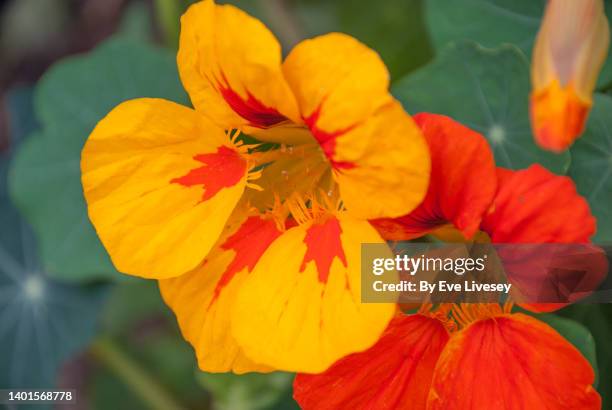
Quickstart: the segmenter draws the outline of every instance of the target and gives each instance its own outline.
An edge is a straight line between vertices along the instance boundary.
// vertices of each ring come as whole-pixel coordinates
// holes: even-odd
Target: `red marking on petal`
[[[247,90],[247,99],[245,100],[235,91],[230,87],[225,75],[221,75],[226,86],[218,83],[217,86],[223,98],[237,114],[249,122],[251,126],[259,128],[267,128],[288,119],[273,108],[266,106],[258,100],[251,94]]]
[[[225,286],[232,280],[236,273],[240,272],[246,268],[249,273],[253,270],[256,264],[267,249],[282,233],[278,228],[273,219],[263,219],[257,216],[252,216],[247,219],[236,232],[225,241],[220,247],[225,250],[233,250],[235,254],[232,260],[219,280],[215,288],[213,297],[210,304],[214,303]]]
[[[245,176],[247,164],[245,160],[241,157],[239,153],[225,146],[220,146],[215,153],[196,155],[193,159],[204,164],[203,166],[193,169],[183,176],[178,178],[172,179],[170,183],[177,183],[187,187],[202,185],[205,189],[202,200],[205,201],[211,198],[222,189],[236,185]]]
[[[330,218],[321,223],[316,223],[308,228],[304,241],[307,247],[307,250],[300,268],[300,272],[303,272],[308,262],[314,261],[318,272],[318,278],[321,283],[326,283],[328,278],[331,265],[335,257],[338,257],[345,267],[347,266],[346,257],[342,246],[341,237],[342,230],[339,221],[335,218]]]
[[[320,104],[314,112],[309,116],[303,119],[304,121],[319,144],[334,169],[338,170],[351,169],[356,166],[354,163],[346,161],[337,161],[334,159],[336,151],[337,138],[355,128],[356,124],[350,126],[342,129],[331,132],[324,131],[317,127],[317,123],[321,113],[321,106]]]

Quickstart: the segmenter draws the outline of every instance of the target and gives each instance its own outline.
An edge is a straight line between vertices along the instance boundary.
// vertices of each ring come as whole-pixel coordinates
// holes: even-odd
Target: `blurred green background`
[[[87,218],[80,185],[79,158],[81,147],[96,122],[121,100],[139,97],[162,97],[189,105],[176,73],[175,59],[179,17],[188,5],[188,0],[0,0],[0,387],[75,388],[78,392],[78,409],[297,409],[291,397],[292,374],[278,373],[267,375],[210,375],[198,371],[192,349],[181,337],[172,313],[163,305],[155,282],[129,278],[116,273]],[[377,50],[389,68],[393,83],[392,91],[409,112],[428,111],[449,114],[488,137],[499,165],[519,169],[535,162],[573,178],[600,221],[596,240],[612,244],[612,131],[612,98],[608,94],[612,80],[612,65],[608,59],[599,81],[595,107],[583,138],[568,152],[557,156],[540,150],[533,143],[527,111],[530,53],[543,8],[544,0],[246,0],[230,2],[263,20],[279,38],[286,52],[301,39],[332,31],[347,32]],[[578,347],[598,371],[598,389],[604,398],[604,408],[612,409],[612,306],[579,304],[543,318]]]

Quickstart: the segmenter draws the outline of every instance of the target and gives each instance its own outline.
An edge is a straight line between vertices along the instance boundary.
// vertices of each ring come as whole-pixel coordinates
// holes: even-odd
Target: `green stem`
[[[92,354],[112,371],[144,402],[148,404],[151,409],[158,410],[179,410],[184,408],[171,397],[158,382],[153,379],[134,361],[127,355],[111,340],[107,338],[101,338],[93,342],[91,349]]]
[[[155,0],[155,12],[158,22],[161,27],[166,45],[172,48],[177,48],[178,45],[180,17],[182,10],[182,3],[178,0]]]

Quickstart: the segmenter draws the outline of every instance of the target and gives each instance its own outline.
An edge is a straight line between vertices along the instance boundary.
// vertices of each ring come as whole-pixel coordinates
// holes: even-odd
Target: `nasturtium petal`
[[[595,232],[596,222],[585,199],[577,193],[575,183],[570,178],[553,174],[539,165],[533,165],[527,169],[516,171],[498,169],[498,190],[493,201],[490,212],[484,218],[482,228],[490,237],[493,243],[522,243],[526,244],[549,243],[586,243]]]
[[[101,120],[88,139],[82,153],[82,181],[90,218],[118,271],[147,278],[165,278],[180,275],[194,268],[201,262],[217,240],[229,216],[240,198],[246,183],[247,161],[232,147],[228,136],[219,128],[192,109],[161,99],[136,99],[121,104]]]
[[[331,33],[303,41],[294,47],[283,63],[283,72],[296,97],[301,116],[305,119],[314,135],[320,141],[324,138],[332,141],[323,141],[332,144],[334,140],[343,140],[342,134],[335,137],[330,136],[352,128],[366,119],[381,106],[392,100],[388,92],[389,82],[389,72],[378,54],[352,37],[341,33]],[[352,150],[356,156],[360,154],[363,147],[359,145],[359,141],[352,141]]]
[[[39,241],[41,261],[50,277],[69,282],[88,282],[107,279],[122,280],[127,278],[117,272],[88,218],[81,180],[80,157],[84,143],[98,121],[117,105],[126,100],[143,97],[163,98],[180,103],[189,102],[177,74],[175,55],[169,50],[115,36],[87,53],[61,60],[50,68],[38,82],[34,95],[35,116],[39,121],[40,131],[28,138],[15,155],[9,176],[11,198],[31,225]]]
[[[589,363],[579,351],[548,325],[524,314],[505,314],[477,321],[452,336],[439,358],[434,374],[427,410],[488,409],[492,408],[517,409],[601,409],[601,398],[593,387],[594,373]]]
[[[599,372],[597,356],[596,341],[593,335],[587,326],[579,321],[554,314],[540,314],[533,316],[550,326],[581,352],[584,357],[588,360],[595,373],[595,381],[594,386],[602,390],[600,384]],[[583,305],[588,309],[591,305]]]
[[[230,226],[203,263],[192,271],[178,277],[159,281],[160,291],[165,301],[175,313],[183,335],[194,347],[201,370],[211,372],[226,372],[243,373],[253,371],[265,372],[272,369],[253,362],[244,353],[230,332],[231,314],[237,294],[245,279],[254,268],[258,260],[268,247],[281,233],[274,219],[257,215],[232,217],[238,219],[238,223],[231,221]]]
[[[449,337],[448,332],[442,323],[434,318],[419,314],[407,316],[402,314],[393,319],[377,343],[367,350],[352,354],[336,362],[326,371],[320,374],[298,374],[294,382],[294,397],[303,410],[349,410],[384,409],[425,410],[426,403],[436,362]]]
[[[362,243],[383,243],[382,239],[366,221],[357,220],[345,214],[335,215],[329,214],[307,223],[290,228],[274,241],[258,262],[254,270],[244,281],[238,294],[232,317],[232,333],[247,355],[254,361],[282,370],[312,373],[324,371],[334,362],[347,354],[363,350],[373,345],[394,315],[395,304],[361,304],[361,286],[360,253]]]
[[[471,238],[479,228],[483,216],[488,209],[496,191],[497,179],[493,155],[487,141],[482,135],[443,115],[421,113],[414,116],[428,144],[432,161],[430,181],[426,197],[416,209],[407,215],[395,219],[387,218],[372,221],[383,237],[389,240],[408,240],[421,236],[446,224],[450,223],[460,230],[465,238]]]
[[[280,44],[264,24],[232,5],[218,5],[212,0],[204,0],[191,6],[182,17],[179,50],[177,58],[180,76],[195,108],[208,116],[223,128],[267,128],[290,120],[300,122],[295,99],[284,78],[281,69],[282,57]]]
[[[529,65],[526,56],[515,46],[507,44],[495,49],[487,49],[471,42],[459,42],[450,44],[438,53],[432,62],[394,83],[393,93],[410,113],[428,112],[446,115],[485,136],[491,145],[497,165],[513,169],[519,169],[538,163],[557,173],[566,173],[570,161],[569,152],[557,155],[541,149],[535,144],[531,130],[529,114]]]
[[[590,211],[587,201],[577,193],[575,183],[568,177],[555,175],[538,165],[534,165],[524,170],[513,171],[498,167],[498,190],[489,211],[484,218],[481,228],[495,244],[524,244],[524,246],[498,248],[498,253],[503,263],[506,275],[513,285],[513,296],[524,308],[534,311],[553,311],[561,308],[568,302],[572,302],[596,289],[607,274],[607,261],[602,250],[588,244],[596,229],[596,221]],[[547,243],[569,244],[565,247],[538,245]]]
[[[413,210],[424,198],[429,181],[431,163],[429,149],[420,131],[412,119],[404,111],[398,102],[393,101],[377,109],[372,115],[354,128],[346,133],[345,137],[348,145],[352,140],[362,140],[367,142],[366,150],[356,157],[351,157],[350,150],[344,151],[345,144],[339,141],[335,154],[331,159],[331,163],[344,205],[353,216],[365,219],[402,216]]]

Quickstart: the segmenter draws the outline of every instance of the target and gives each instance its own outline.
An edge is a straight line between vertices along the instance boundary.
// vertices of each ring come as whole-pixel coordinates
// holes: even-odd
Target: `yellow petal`
[[[391,102],[375,112],[362,124],[356,127],[338,140],[332,165],[336,164],[334,174],[340,190],[341,197],[348,211],[354,216],[365,219],[371,219],[383,217],[397,217],[409,213],[421,203],[425,196],[429,182],[431,164],[429,149],[419,129],[397,102]],[[367,148],[358,158],[345,155],[344,145],[350,145],[351,141],[359,139],[370,141]]]
[[[430,159],[427,145],[418,127],[388,92],[389,75],[380,57],[373,51],[353,38],[343,34],[333,33],[299,43],[287,58],[283,66],[284,73],[297,98],[302,117],[333,167],[344,203],[349,211],[356,217],[367,219],[404,216],[414,209],[424,197],[429,179]]]
[[[193,110],[168,101],[156,99],[138,99],[122,103],[100,121],[85,144],[81,158],[82,181],[90,219],[116,267],[121,272],[148,278],[165,278],[180,275],[196,267],[204,258],[218,238],[228,218],[244,190],[247,172],[247,162],[231,145],[225,133]]]
[[[281,47],[274,35],[258,20],[231,5],[216,5],[213,0],[205,0],[191,6],[182,17],[179,50],[177,58],[180,76],[196,110],[201,111],[224,128],[267,128],[290,120],[300,122],[295,99],[282,75],[281,66]]]
[[[609,27],[602,0],[556,0],[548,2],[543,20],[536,41],[533,53],[531,72],[533,92],[531,98],[532,125],[537,142],[544,148],[556,151],[563,151],[582,133],[589,109],[592,103],[592,96],[599,73],[607,55],[610,40]]]
[[[211,252],[204,263],[193,271],[176,278],[159,281],[161,293],[165,301],[175,313],[184,338],[192,344],[196,352],[200,369],[209,372],[224,372],[231,371],[236,373],[272,371],[269,367],[258,364],[250,360],[236,342],[230,331],[231,312],[234,307],[237,293],[246,278],[253,269],[256,263],[272,241],[281,234],[273,219],[257,216],[242,217],[235,229],[231,228],[231,235],[226,235]]]
[[[395,305],[378,303],[365,304],[360,302],[361,294],[360,252],[361,243],[380,243],[384,241],[366,221],[358,221],[347,215],[333,216],[329,215],[317,221],[289,229],[273,243],[259,261],[254,270],[246,279],[238,294],[232,318],[232,332],[251,360],[282,370],[314,373],[323,371],[340,358],[350,353],[363,350],[375,343],[394,314]]]
[[[318,114],[316,125],[319,130],[329,133],[352,127],[355,123],[363,121],[377,109],[392,99],[388,92],[389,76],[387,69],[377,53],[350,36],[339,33],[330,33],[300,43],[292,50],[283,64],[283,71],[287,80],[297,99],[301,116],[306,119]]]

